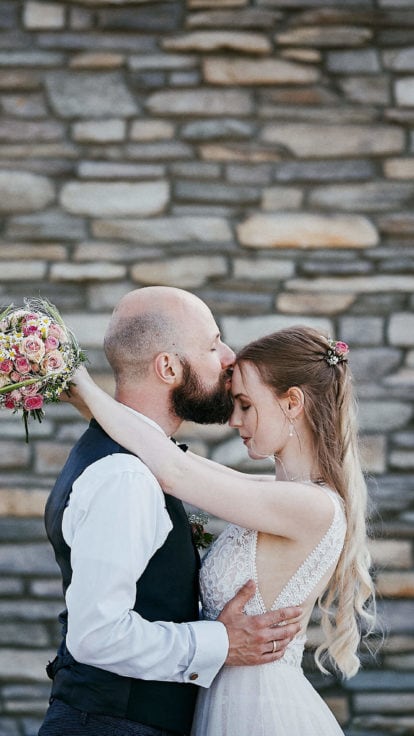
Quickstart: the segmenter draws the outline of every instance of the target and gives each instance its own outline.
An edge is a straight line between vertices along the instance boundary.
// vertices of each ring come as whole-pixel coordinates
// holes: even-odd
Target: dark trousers
[[[180,736],[175,732],[167,731],[128,720],[110,716],[86,713],[72,707],[57,699],[53,699],[48,709],[43,723],[37,736]]]

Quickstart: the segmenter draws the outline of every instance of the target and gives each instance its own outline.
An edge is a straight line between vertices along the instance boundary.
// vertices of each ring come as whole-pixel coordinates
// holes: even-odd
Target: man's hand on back
[[[244,608],[255,592],[255,583],[251,580],[246,583],[234,597],[226,605],[218,618],[226,627],[229,640],[229,650],[225,664],[235,666],[263,664],[277,660],[283,657],[287,646],[300,630],[299,618],[302,613],[301,607],[291,607],[265,613],[261,615],[250,616],[243,613]]]

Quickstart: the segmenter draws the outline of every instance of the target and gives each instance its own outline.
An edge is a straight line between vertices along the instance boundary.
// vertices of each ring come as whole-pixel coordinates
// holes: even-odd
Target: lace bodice
[[[229,524],[214,543],[204,558],[200,574],[200,583],[204,617],[211,620],[216,619],[224,606],[248,579],[254,579],[257,583],[256,552],[258,532]],[[328,531],[280,591],[271,608],[273,610],[288,606],[300,605],[307,599],[323,577],[338,560],[343,546],[346,528],[345,518],[341,503],[337,495],[329,489],[325,489],[334,502],[334,516]],[[297,636],[287,649],[283,661],[299,666],[302,656],[306,636]],[[251,615],[264,613],[266,608],[259,590],[257,586],[255,595],[249,600],[244,609],[246,614]]]

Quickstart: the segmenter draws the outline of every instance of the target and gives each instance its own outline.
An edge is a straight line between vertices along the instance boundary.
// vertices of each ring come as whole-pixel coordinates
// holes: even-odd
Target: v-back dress
[[[339,736],[343,733],[330,710],[306,678],[301,667],[306,635],[301,633],[289,644],[282,660],[257,666],[223,667],[208,690],[200,688],[191,736]],[[204,617],[210,620],[216,619],[224,606],[248,579],[257,580],[256,560],[257,532],[230,524],[223,531],[204,558],[200,578]],[[337,562],[343,546],[346,524],[341,502],[335,492],[325,489],[334,502],[334,515],[330,528],[282,589],[270,610],[304,604],[322,579]],[[259,589],[245,607],[245,614],[252,615],[264,613],[266,609]]]

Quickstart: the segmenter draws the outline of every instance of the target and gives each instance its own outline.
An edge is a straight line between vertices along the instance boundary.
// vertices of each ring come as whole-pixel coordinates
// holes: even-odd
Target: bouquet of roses
[[[43,405],[59,400],[60,393],[69,388],[71,378],[75,370],[86,358],[74,335],[65,325],[56,307],[47,300],[41,299],[24,299],[24,306],[20,308],[9,305],[0,315],[0,406],[15,412],[21,410],[25,428],[26,442],[28,442],[28,421],[29,415],[41,422],[44,416]]]

